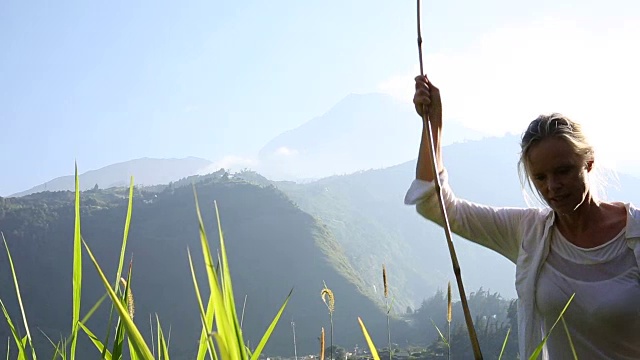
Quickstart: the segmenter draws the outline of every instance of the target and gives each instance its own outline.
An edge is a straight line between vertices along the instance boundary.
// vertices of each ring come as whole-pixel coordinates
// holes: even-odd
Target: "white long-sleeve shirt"
[[[554,223],[554,212],[549,209],[504,207],[492,207],[475,203],[457,198],[449,186],[447,173],[445,169],[440,175],[443,198],[452,231],[462,237],[493,250],[504,256],[516,265],[515,285],[518,296],[518,319],[519,347],[521,358],[528,358],[542,341],[544,334],[543,321],[536,309],[536,282],[549,251],[551,238],[551,228]],[[434,183],[415,179],[406,193],[405,204],[415,205],[418,213],[430,220],[442,225],[443,221]],[[640,265],[640,211],[631,204],[625,204],[628,214],[625,235],[627,245],[634,251],[636,262]],[[545,348],[541,358],[550,359]]]

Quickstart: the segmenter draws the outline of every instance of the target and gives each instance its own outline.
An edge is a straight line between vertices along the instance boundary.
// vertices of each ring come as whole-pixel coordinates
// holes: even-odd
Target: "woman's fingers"
[[[415,91],[413,100],[417,113],[422,116],[423,107],[427,107],[432,103],[431,97],[430,84],[425,76],[417,76],[415,79]]]

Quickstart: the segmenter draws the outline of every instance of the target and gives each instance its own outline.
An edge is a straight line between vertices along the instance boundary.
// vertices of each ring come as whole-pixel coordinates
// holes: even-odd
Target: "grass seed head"
[[[452,296],[451,283],[449,280],[448,284],[447,299],[447,320],[450,324],[452,320]]]
[[[382,268],[382,272],[384,289],[384,297],[387,298],[388,298],[388,292],[389,294],[388,287],[387,276],[386,272],[386,268],[384,264],[383,264]]]
[[[135,309],[134,300],[131,287],[129,290],[127,296],[127,303],[129,315],[132,320],[134,317]],[[127,281],[123,278],[121,276],[120,281],[125,290],[126,290],[127,285]]]
[[[330,313],[334,313],[333,312],[335,308],[335,300],[333,292],[328,288],[326,287],[322,290],[321,295],[322,299],[325,304],[328,308]]]

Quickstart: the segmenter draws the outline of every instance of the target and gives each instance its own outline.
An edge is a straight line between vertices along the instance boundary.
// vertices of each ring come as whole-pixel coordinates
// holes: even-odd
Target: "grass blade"
[[[229,318],[236,315],[226,308],[221,289],[220,288],[217,275],[215,271],[213,260],[200,210],[196,191],[194,185],[194,192],[197,216],[205,266],[207,271],[207,276],[213,301],[214,308],[217,315],[214,318],[216,325],[217,331],[225,336],[213,336],[216,340],[222,358],[226,360],[229,359],[234,360],[245,359],[235,351],[239,351],[244,353],[244,345],[242,341],[237,345],[236,337],[230,334],[235,333],[232,323]],[[229,349],[235,349],[234,353],[229,353]]]
[[[571,349],[574,360],[577,360],[578,358],[570,333],[564,318],[561,319],[569,344],[570,348]]]
[[[220,249],[220,254],[222,258],[222,269],[223,279],[222,284],[224,297],[226,308],[226,312],[235,334],[235,342],[232,338],[232,334],[228,334],[228,340],[236,345],[240,351],[240,359],[244,360],[248,359],[247,353],[245,349],[243,339],[241,327],[239,322],[237,316],[230,272],[224,239],[217,202],[214,201],[214,205],[216,213],[216,218],[218,226]]]
[[[211,333],[213,322],[213,296],[210,294],[206,312],[203,306],[201,295],[196,276],[191,255],[188,247],[187,250],[188,258],[193,281],[196,294],[196,298],[198,303],[203,327],[201,335],[196,360],[202,360],[205,358],[207,349],[213,358],[217,359],[214,347],[210,336],[207,335]]]
[[[40,329],[39,329],[41,333],[50,343],[53,346],[55,351],[54,354],[53,360],[56,360],[59,356],[64,359],[64,355],[61,350],[62,344],[62,342],[58,344],[54,343],[51,339],[45,332]]]
[[[5,238],[3,233],[0,233],[6,249],[9,263],[12,274],[14,284],[18,301],[22,316],[23,322],[25,327],[26,337],[28,342],[31,346],[32,359],[36,360],[36,354],[33,345],[25,312],[22,300],[18,282],[17,277],[11,255]],[[4,309],[4,305],[2,305],[3,311],[7,311]],[[26,351],[26,347],[24,344],[23,347]],[[8,312],[4,314],[8,317]],[[7,317],[7,322],[10,319]],[[25,352],[24,356],[26,356],[26,352]]]
[[[156,315],[157,320],[158,338],[158,360],[165,359],[165,360],[169,360],[169,354],[168,349],[167,342],[164,337],[164,334],[162,330],[158,316]]]
[[[0,300],[0,304],[8,325],[10,329],[15,341],[18,348],[18,359],[26,359],[26,350],[24,345],[20,338],[17,330],[14,325],[2,300]]]
[[[128,205],[123,235],[123,239],[121,247],[121,251],[116,275],[114,285],[114,291],[117,291],[118,285],[122,276],[122,272],[128,239],[128,235],[130,227],[131,221],[133,200],[134,190],[134,178],[130,177],[130,183]]]
[[[510,334],[511,328],[509,328],[505,337],[505,340],[504,340],[498,360],[501,360],[505,350],[508,339]]]
[[[112,350],[113,358],[117,360],[122,358],[123,350],[124,337],[125,333],[124,326],[122,319],[118,319],[116,330],[116,335]]]
[[[83,330],[87,335],[92,342],[100,352],[105,354],[103,358],[106,360],[111,360],[112,358],[112,353],[105,349],[105,348],[104,344],[84,325],[82,321],[80,322],[79,323],[79,328]]]
[[[286,298],[283,304],[266,331],[263,336],[258,345],[251,356],[251,360],[258,360],[259,357],[268,340],[276,326],[293,292],[293,288]]]
[[[372,356],[374,360],[380,360],[377,350],[373,342],[370,337],[366,328],[363,322],[359,316],[358,320],[360,324],[363,334],[368,345]]]
[[[83,244],[101,279],[115,307],[118,312],[126,330],[130,340],[133,342],[133,349],[140,359],[147,360],[152,360],[153,356],[139,331],[133,322],[129,315],[128,309],[123,305],[122,301],[113,290],[91,251],[87,244],[83,239]]]
[[[105,293],[94,305],[89,311],[80,321],[82,323],[86,323],[100,306],[105,299],[106,299],[108,295]]]
[[[570,298],[549,331],[545,336],[542,341],[536,348],[529,358],[529,360],[534,360],[538,358],[542,350],[545,345],[548,338],[557,324],[563,316],[568,307],[573,299],[575,295],[575,292]]]
[[[71,345],[71,359],[75,360],[76,345],[77,341],[78,323],[80,319],[81,291],[82,275],[82,252],[81,237],[80,214],[80,198],[79,179],[77,166],[77,162],[75,165],[75,221],[74,232],[73,255],[73,270],[72,274],[73,280],[73,295]]]
[[[134,316],[133,311],[133,300],[131,292],[130,284],[132,267],[132,262],[130,262],[127,280],[122,279],[121,277],[120,281],[124,286],[124,291],[120,291],[121,293],[121,301],[123,305],[127,307],[127,310],[130,318],[133,319]],[[121,318],[118,321],[116,333],[116,339],[114,343],[112,354],[114,359],[120,359],[124,353],[125,331],[124,324]],[[114,291],[118,291],[119,287],[115,287]],[[136,356],[132,352],[131,357]]]
[[[121,251],[117,270],[113,289],[117,292],[118,286],[121,276],[123,267],[124,259],[126,252],[126,247],[128,240],[128,235],[130,226],[132,210],[132,206],[134,190],[134,179],[132,176],[130,179],[129,197],[127,210],[127,214],[125,220],[125,224],[123,234],[123,241],[121,247]],[[113,318],[113,303],[110,310],[110,311],[105,342],[105,349],[107,348],[109,343],[110,337],[111,325]]]
[[[450,347],[449,343],[446,338],[441,331],[437,326],[433,320],[431,318],[431,321],[433,325],[437,331],[440,337],[444,344],[448,347]]]

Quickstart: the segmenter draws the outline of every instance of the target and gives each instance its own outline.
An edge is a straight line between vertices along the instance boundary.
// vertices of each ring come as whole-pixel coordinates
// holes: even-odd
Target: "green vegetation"
[[[73,312],[70,336],[55,344],[49,339],[54,348],[53,358],[76,359],[76,347],[79,329],[83,330],[101,353],[103,359],[122,359],[124,352],[124,342],[128,342],[130,358],[147,360],[156,358],[145,341],[140,331],[133,321],[133,299],[131,292],[132,267],[130,265],[126,281],[121,276],[129,229],[132,209],[133,180],[130,188],[127,214],[119,264],[114,289],[112,289],[103,271],[86,242],[82,239],[80,220],[80,191],[76,172],[75,211],[73,270],[73,294],[72,298]],[[189,252],[189,264],[200,310],[202,327],[198,350],[197,359],[204,359],[206,355],[214,359],[258,360],[292,293],[288,296],[255,349],[250,350],[245,343],[235,307],[230,270],[217,205],[216,210],[220,243],[219,256],[220,260],[217,266],[214,262],[196,195],[196,206],[202,250],[206,269],[209,288],[209,301],[205,310],[202,305],[202,299],[192,260]],[[111,352],[107,351],[110,329],[107,329],[107,343],[103,344],[85,324],[101,301],[80,321],[80,307],[82,284],[82,244],[96,270],[117,313],[117,322],[114,345]],[[8,325],[11,330],[18,352],[18,359],[28,359],[29,350],[32,359],[36,359],[36,346],[32,339],[20,291],[18,279],[6,240],[2,237],[5,245],[26,334],[23,338],[8,313],[4,303],[0,301]],[[158,319],[157,323],[158,339],[158,359],[170,359],[167,342]],[[70,341],[70,352],[67,356],[67,345]],[[10,347],[7,347],[7,359],[10,354]],[[122,291],[119,286],[121,282],[125,285]]]
[[[451,348],[457,359],[473,356],[458,302],[453,302],[440,290],[414,310],[410,305],[405,313],[396,313],[391,324],[386,267],[383,271],[384,309],[362,294],[349,274],[358,277],[333,234],[322,222],[303,212],[282,192],[269,183],[257,186],[223,172],[196,179],[199,195],[194,199],[194,191],[187,185],[147,189],[143,188],[113,189],[33,194],[24,198],[0,199],[0,228],[7,229],[7,240],[3,236],[10,272],[0,272],[2,289],[14,288],[17,296],[13,304],[6,290],[0,294],[8,332],[0,326],[0,334],[14,340],[5,350],[8,355],[17,353],[19,359],[40,358],[92,358],[101,353],[103,359],[130,358],[213,358],[256,359],[262,353],[285,356],[293,352],[289,330],[275,325],[280,316],[295,315],[304,354],[317,354],[316,332],[327,325],[327,319],[317,296],[317,285],[326,278],[333,290],[325,288],[322,293],[330,312],[331,342],[326,351],[335,358],[370,356],[345,350],[365,340],[371,345],[387,341],[388,347],[374,350],[382,358],[432,359],[445,357]],[[517,352],[515,302],[481,289],[468,296],[484,355],[488,358],[515,358]],[[245,325],[238,319],[234,294],[238,289],[248,303]],[[211,231],[219,233],[220,242],[216,257],[206,234]],[[225,223],[229,254],[222,233],[220,214],[228,217]],[[435,328],[451,325],[450,335],[445,338]],[[197,246],[202,249],[202,258],[192,256],[190,249]],[[134,253],[127,274],[123,276],[125,258],[132,258]],[[205,226],[206,220],[215,216],[217,227]],[[332,301],[334,293],[340,297],[340,307],[335,308]],[[230,263],[236,265],[232,289]],[[393,324],[395,343],[391,343],[389,328]],[[200,209],[198,199],[213,206]],[[198,267],[206,269],[205,276],[197,274]],[[111,283],[104,274],[116,273]],[[296,285],[296,296],[291,297],[291,287]],[[21,315],[22,321],[14,322],[16,312]],[[219,213],[216,198],[224,205]],[[107,298],[111,301],[106,309],[102,302]],[[147,313],[151,332],[146,330]],[[122,238],[118,247],[112,239]],[[68,265],[72,266],[70,282]]]
[[[274,313],[281,305],[284,296],[295,286],[296,296],[291,299],[283,316],[296,319],[297,348],[302,355],[317,352],[317,335],[320,325],[329,328],[329,321],[318,293],[324,279],[340,295],[341,305],[335,312],[336,339],[348,347],[363,341],[355,317],[359,315],[376,319],[381,310],[360,292],[343,274],[355,272],[346,261],[345,252],[324,224],[295,206],[284,193],[272,186],[258,186],[220,174],[195,181],[200,199],[206,232],[218,231],[205,220],[215,218],[214,201],[218,203],[228,240],[229,261],[234,269],[234,291],[247,302],[244,313],[243,335],[250,346],[258,344]],[[165,335],[170,334],[172,358],[193,359],[197,353],[197,340],[200,336],[200,307],[193,293],[192,275],[187,262],[189,249],[200,248],[200,237],[191,185],[156,188],[134,187],[132,198],[128,187],[82,191],[79,210],[82,220],[82,236],[105,274],[117,274],[122,258],[123,223],[127,223],[129,200],[132,210],[124,259],[133,259],[133,279],[129,283],[135,294],[135,322],[147,343],[157,346],[156,313],[162,322]],[[47,336],[53,340],[68,339],[73,313],[73,292],[71,267],[74,252],[75,194],[71,192],[45,192],[18,198],[0,199],[0,228],[4,233],[19,276],[24,308],[29,316],[33,343],[46,359],[55,353]],[[102,280],[85,253],[82,268],[81,316],[106,295]],[[94,336],[112,352],[118,318],[115,309],[101,305],[83,325],[94,333],[96,329],[112,329],[110,334],[96,332]],[[290,327],[277,326],[263,352],[272,356],[293,354]],[[95,356],[96,344],[80,327],[76,350],[79,358]],[[3,290],[0,294],[9,314],[20,314],[20,307],[12,292]],[[10,271],[0,271],[0,289],[13,289]],[[9,327],[0,324],[0,339],[12,336]],[[379,319],[377,329],[372,331],[377,337],[384,334],[384,319]],[[193,260],[194,269],[205,267],[205,261],[196,255]],[[195,275],[200,283],[207,281],[204,272]],[[7,258],[1,255],[0,265],[8,270]],[[7,344],[5,340],[0,345],[0,353],[5,353]],[[203,307],[207,306],[208,294],[203,294]],[[25,326],[15,324],[23,335]],[[112,290],[116,280],[109,275]]]

